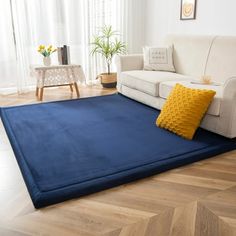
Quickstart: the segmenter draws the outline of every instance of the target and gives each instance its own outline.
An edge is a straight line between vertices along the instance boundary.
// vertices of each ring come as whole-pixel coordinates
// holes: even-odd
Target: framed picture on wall
[[[196,3],[197,5],[196,1],[198,0],[181,0],[181,4],[180,17],[181,20],[191,20],[196,19]]]

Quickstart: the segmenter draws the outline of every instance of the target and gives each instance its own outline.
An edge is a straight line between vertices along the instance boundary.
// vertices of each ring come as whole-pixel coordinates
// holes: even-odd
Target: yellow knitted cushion
[[[211,90],[195,89],[187,88],[177,83],[176,85],[167,99],[158,118],[157,117],[156,123],[159,127],[167,129],[187,139],[192,139],[196,130],[200,124],[201,120],[203,117],[215,94],[215,91]]]

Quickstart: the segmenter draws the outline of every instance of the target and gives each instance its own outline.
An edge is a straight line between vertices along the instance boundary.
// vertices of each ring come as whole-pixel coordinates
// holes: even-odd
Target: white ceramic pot
[[[46,66],[50,66],[51,64],[51,58],[49,57],[43,57],[43,64]]]

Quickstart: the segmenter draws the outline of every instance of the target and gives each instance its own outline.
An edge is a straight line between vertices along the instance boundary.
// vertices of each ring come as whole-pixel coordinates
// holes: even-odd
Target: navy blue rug
[[[156,126],[155,122],[159,112],[152,108],[120,95],[105,96],[24,106],[1,108],[1,117],[29,192],[35,207],[39,208],[102,190],[145,177],[222,153],[236,148],[234,141],[198,128],[193,141],[186,140]]]

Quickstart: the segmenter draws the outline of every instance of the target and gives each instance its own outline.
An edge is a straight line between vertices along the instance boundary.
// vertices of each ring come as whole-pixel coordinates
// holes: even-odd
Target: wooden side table
[[[82,82],[85,81],[85,76],[82,67],[79,65],[58,65],[56,66],[32,66],[31,69],[35,75],[37,80],[36,90],[36,94],[37,98],[41,101],[43,100],[43,96],[44,88],[51,87],[66,86],[70,86],[70,89],[72,93],[73,91],[73,87],[74,87],[78,98],[80,96],[77,82],[80,81]]]

